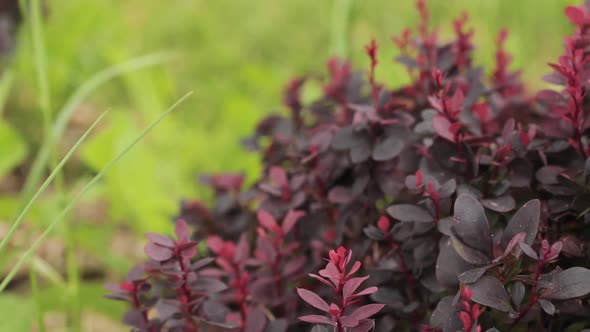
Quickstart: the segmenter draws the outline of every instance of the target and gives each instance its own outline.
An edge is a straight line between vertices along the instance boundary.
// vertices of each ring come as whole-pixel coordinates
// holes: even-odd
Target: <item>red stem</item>
[[[133,305],[135,309],[140,311],[141,313],[144,324],[147,326],[149,325],[149,321],[147,313],[147,312],[148,311],[141,307],[141,303],[140,301],[134,285],[133,287],[134,287],[132,294],[132,299]],[[153,326],[148,327],[148,331],[152,332],[156,332]]]
[[[186,326],[184,330],[187,332],[199,332],[199,327],[196,323],[192,318],[192,309],[190,304],[191,300],[192,294],[190,290],[187,285],[188,272],[185,265],[182,255],[178,252],[177,255],[179,264],[182,274],[182,286],[176,290],[180,298],[185,297],[185,302],[181,301],[184,313],[184,319],[188,326]]]
[[[343,296],[342,292],[345,281],[346,283],[345,275],[345,271],[343,271],[342,270],[340,280],[343,282],[340,282],[336,290],[338,300],[341,310],[337,318],[336,319],[336,331],[339,332],[345,332],[344,328],[341,323],[340,318],[345,311],[347,305]]]
[[[404,255],[400,248],[399,244],[395,243],[392,238],[389,238],[389,242],[392,247],[396,252],[400,261],[400,265],[401,271],[408,283],[408,296],[411,301],[415,301],[415,295],[414,291],[415,285],[415,280],[410,271],[406,260]]]
[[[510,326],[509,331],[513,329],[528,313],[537,302],[538,300],[537,289],[537,285],[544,267],[545,263],[542,261],[538,261],[538,265],[533,278],[532,284],[531,297],[524,310],[521,311],[515,320]]]
[[[282,261],[283,255],[281,251],[280,244],[281,243],[277,243],[281,240],[279,237],[278,241],[273,241],[273,246],[274,246],[277,253],[276,257],[271,267],[271,268],[276,285],[278,294],[277,294],[279,298],[281,298],[283,294],[282,284],[281,281],[282,277],[280,269],[280,265]]]
[[[574,115],[572,120],[574,129],[574,139],[577,143],[579,152],[585,159],[588,157],[583,145],[582,140],[582,135],[580,129],[582,127],[583,117],[582,111],[578,101],[574,94],[570,92],[570,95],[574,102],[575,108]]]
[[[414,291],[415,285],[415,280],[409,271],[409,269],[407,263],[403,254],[399,248],[397,250],[397,254],[399,258],[400,262],[400,266],[405,279],[407,280],[408,284],[408,295],[410,300],[413,301],[415,300],[415,295]]]

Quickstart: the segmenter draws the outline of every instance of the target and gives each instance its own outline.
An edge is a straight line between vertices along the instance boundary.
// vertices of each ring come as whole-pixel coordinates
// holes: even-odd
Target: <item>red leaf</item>
[[[348,316],[353,317],[357,320],[367,319],[369,318],[381,310],[385,305],[383,304],[369,304],[360,307],[353,311],[353,312]]]
[[[276,166],[274,166],[270,168],[269,172],[269,176],[275,185],[279,187],[283,187],[288,185],[288,181],[286,173],[284,169],[280,167]]]
[[[360,261],[356,261],[351,268],[347,275],[347,277],[351,276],[359,270],[361,266],[361,262]]]
[[[297,292],[300,297],[306,302],[312,306],[325,312],[329,312],[329,305],[320,297],[316,294],[308,290],[301,288],[297,288]]]
[[[429,102],[432,107],[437,110],[442,112],[443,110],[442,103],[441,105],[440,99],[434,96],[429,96],[428,99]]]
[[[326,324],[335,325],[328,317],[317,315],[305,315],[307,316],[303,316],[299,317],[300,320],[306,322],[311,323],[315,323]]]
[[[327,280],[318,275],[314,274],[309,274],[309,276],[333,288],[334,288],[334,285],[332,284]]]
[[[347,281],[343,288],[343,296],[346,298],[355,292],[362,283],[363,282],[369,278],[369,276],[364,276],[366,277],[362,277],[352,278]]]
[[[351,316],[342,316],[340,319],[340,321],[343,327],[354,327],[358,325],[359,323],[357,319]]]
[[[444,116],[440,115],[436,115],[433,119],[432,121],[432,125],[435,132],[440,136],[445,139],[449,141],[454,142],[454,137],[452,133],[451,133],[449,129],[451,125],[450,123]]]
[[[277,223],[275,218],[268,212],[263,210],[259,210],[257,214],[258,222],[259,220],[260,225],[270,231],[275,231],[280,228],[279,227]]]
[[[453,112],[456,112],[456,115],[458,115],[461,109],[463,102],[465,98],[462,90],[461,89],[457,89],[454,94],[451,100],[451,107]]]
[[[189,241],[191,233],[190,229],[188,225],[183,219],[179,219],[176,223],[175,230],[176,235],[179,241]]]
[[[372,294],[378,291],[378,288],[373,286],[374,287],[369,287],[358,293],[353,295],[354,297],[358,297],[360,296]]]
[[[330,279],[334,281],[335,280],[339,280],[340,278],[340,272],[336,266],[332,263],[331,262],[327,264],[326,268],[319,271],[319,274],[323,277],[325,277]]]
[[[305,215],[305,212],[301,211],[293,210],[289,210],[289,211],[283,221],[282,228],[283,234],[288,234],[295,225],[299,219]]]
[[[573,6],[567,6],[565,9],[565,14],[572,23],[576,25],[580,26],[584,25],[584,14],[583,10],[577,7]]]
[[[386,233],[388,232],[391,225],[391,222],[390,222],[388,217],[386,216],[381,216],[378,221],[377,224],[378,228],[384,233]]]
[[[224,244],[222,239],[218,236],[214,235],[207,237],[207,244],[209,249],[213,252],[217,254],[220,252],[223,247]]]

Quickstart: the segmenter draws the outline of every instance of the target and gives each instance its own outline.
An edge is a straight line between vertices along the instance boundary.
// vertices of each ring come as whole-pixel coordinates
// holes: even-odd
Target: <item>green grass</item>
[[[251,133],[255,122],[270,111],[280,111],[281,89],[291,76],[311,72],[323,72],[326,58],[331,54],[347,55],[360,69],[368,64],[362,47],[374,36],[381,45],[377,79],[392,84],[406,82],[405,69],[390,62],[397,52],[388,40],[391,35],[417,23],[412,1],[365,0],[257,0],[125,0],[52,0],[47,21],[34,20],[22,29],[11,67],[0,76],[0,105],[7,105],[0,113],[0,183],[18,165],[30,166],[29,176],[20,191],[0,191],[0,221],[11,220],[26,209],[14,230],[24,231],[18,248],[6,247],[6,238],[0,244],[6,254],[24,258],[31,254],[33,234],[52,228],[63,220],[64,197],[73,197],[97,175],[103,176],[87,193],[68,217],[66,231],[43,235],[67,243],[70,253],[77,249],[98,259],[109,279],[120,279],[133,260],[104,245],[125,230],[131,230],[132,238],[147,231],[171,232],[170,219],[175,214],[180,198],[207,197],[207,191],[197,185],[197,175],[204,172],[243,171],[253,180],[259,168],[257,157],[242,151],[238,139]],[[442,38],[451,36],[451,20],[465,8],[470,12],[476,32],[476,61],[489,67],[493,60],[495,34],[504,26],[512,32],[507,46],[514,54],[514,66],[523,70],[525,79],[534,86],[542,84],[539,79],[547,70],[546,64],[562,52],[561,38],[572,30],[563,14],[564,5],[578,2],[567,0],[447,0],[431,0],[432,22],[443,27]],[[78,282],[77,264],[70,264],[70,284],[56,283],[54,274],[37,269],[35,302],[42,313],[71,312],[76,300],[82,313],[98,312],[117,320],[123,306],[100,299],[100,283]],[[5,291],[0,296],[0,310],[15,318],[0,323],[0,330],[29,331],[32,323],[24,312],[33,304],[29,291]],[[63,169],[63,186],[49,186],[27,206],[43,181],[105,108],[111,113]],[[132,151],[126,152],[129,142],[140,135],[146,126],[181,95],[194,89],[195,95],[183,104],[183,111],[172,115]],[[78,288],[76,297],[65,295],[64,286]],[[124,150],[126,160],[110,167]],[[16,298],[27,305],[13,305]],[[139,249],[130,248],[130,255]]]

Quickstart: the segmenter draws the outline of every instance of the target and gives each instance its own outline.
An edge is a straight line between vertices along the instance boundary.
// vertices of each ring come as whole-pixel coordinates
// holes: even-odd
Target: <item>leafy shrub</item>
[[[453,21],[455,39],[443,44],[429,22],[429,13],[423,0],[417,1],[421,24],[392,38],[403,54],[396,60],[406,66],[413,83],[393,90],[380,84],[374,75],[378,60],[378,46],[374,40],[365,48],[370,61],[368,80],[340,58],[327,61],[329,76],[323,83],[324,97],[304,106],[300,98],[305,82],[316,78],[309,76],[294,79],[285,90],[284,101],[290,116],[271,115],[262,120],[245,146],[261,153],[265,171],[253,186],[246,188],[240,174],[218,174],[202,177],[216,195],[211,206],[198,201],[183,201],[176,225],[177,240],[151,233],[145,250],[150,260],[132,272],[128,281],[114,288],[115,297],[132,303],[124,320],[138,331],[298,331],[310,329],[306,323],[314,323],[313,331],[490,331],[577,331],[589,325],[590,274],[587,248],[589,239],[590,168],[586,93],[590,70],[590,5],[566,8],[565,13],[577,30],[565,40],[565,52],[544,79],[563,88],[540,91],[530,98],[516,73],[509,69],[511,58],[504,48],[507,31],[498,33],[495,67],[487,73],[472,62],[472,35],[466,13]],[[358,271],[371,278],[351,276]],[[363,281],[368,288],[357,292]]]

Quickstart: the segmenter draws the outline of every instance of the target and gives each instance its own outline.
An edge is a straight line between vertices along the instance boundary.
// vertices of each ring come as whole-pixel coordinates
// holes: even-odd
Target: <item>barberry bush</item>
[[[526,90],[517,71],[510,69],[511,57],[505,49],[508,31],[499,31],[495,52],[495,66],[486,70],[476,66],[472,58],[474,32],[465,13],[453,22],[454,39],[441,42],[437,30],[431,26],[426,2],[417,0],[420,25],[391,38],[401,52],[395,60],[405,66],[412,83],[398,88],[385,87],[375,76],[375,68],[384,61],[374,40],[367,45],[368,69],[356,72],[346,60],[334,58],[327,61],[328,77],[320,80],[324,94],[319,100],[303,104],[301,95],[307,81],[319,79],[311,75],[294,78],[286,87],[283,100],[289,115],[274,114],[264,118],[244,144],[261,155],[264,168],[255,184],[247,187],[241,174],[213,174],[201,178],[214,192],[213,202],[183,201],[176,222],[176,238],[149,233],[145,251],[149,260],[132,271],[127,282],[111,287],[112,297],[131,303],[124,320],[136,331],[391,331],[579,331],[590,326],[590,262],[587,250],[590,239],[590,184],[589,99],[585,96],[590,84],[590,4],[566,7],[565,14],[575,27],[573,34],[564,39],[564,53],[549,68],[544,80],[554,88],[532,93]]]

